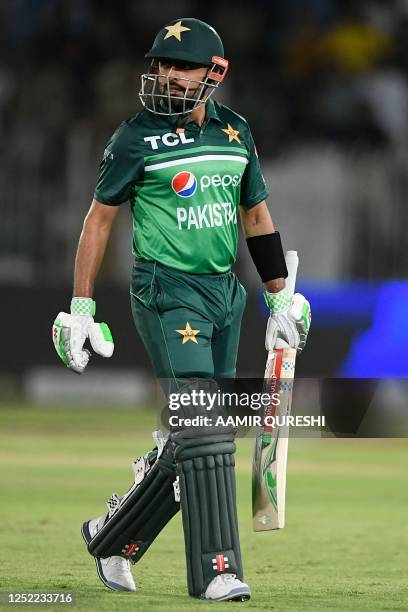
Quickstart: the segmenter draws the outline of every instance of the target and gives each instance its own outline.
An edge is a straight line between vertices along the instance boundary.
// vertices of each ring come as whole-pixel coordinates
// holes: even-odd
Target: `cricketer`
[[[210,25],[190,17],[170,22],[159,31],[147,56],[151,62],[147,73],[141,76],[140,99],[144,109],[117,127],[104,152],[94,198],[84,222],[78,246],[70,313],[60,312],[53,325],[53,342],[65,366],[80,374],[85,370],[91,354],[83,345],[88,338],[94,352],[109,358],[115,346],[108,325],[95,322],[94,284],[119,206],[129,201],[133,220],[134,263],[131,280],[131,303],[134,322],[149,355],[157,378],[175,380],[190,390],[215,384],[213,379],[234,378],[241,323],[247,293],[231,269],[236,258],[239,214],[249,252],[265,288],[265,298],[271,311],[266,334],[266,349],[273,349],[278,338],[299,351],[306,342],[309,325],[309,302],[299,294],[292,296],[285,292],[286,266],[280,236],[274,226],[265,201],[268,193],[249,126],[244,118],[212,99],[212,94],[223,82],[229,69],[221,38]],[[95,561],[99,577],[106,587],[116,591],[137,591],[130,565],[137,562],[181,506],[185,543],[188,591],[192,597],[210,600],[249,600],[250,588],[244,581],[237,520],[234,464],[235,428],[181,427],[170,429],[169,437],[154,431],[155,448],[133,463],[135,482],[123,497],[113,493],[108,503],[109,513],[83,523],[82,534]],[[182,409],[187,420],[206,412],[188,405]]]

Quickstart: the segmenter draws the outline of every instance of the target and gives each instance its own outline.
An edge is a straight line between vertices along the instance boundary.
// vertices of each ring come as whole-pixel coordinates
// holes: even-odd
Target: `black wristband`
[[[247,240],[248,249],[262,281],[265,282],[279,278],[287,278],[288,274],[280,236],[279,232],[275,232],[271,234],[248,237]]]

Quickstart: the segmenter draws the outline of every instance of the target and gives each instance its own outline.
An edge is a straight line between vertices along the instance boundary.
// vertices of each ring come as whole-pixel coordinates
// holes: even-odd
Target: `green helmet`
[[[176,20],[165,26],[159,31],[150,50],[145,56],[147,58],[158,58],[179,60],[202,65],[211,65],[213,56],[224,58],[224,49],[222,41],[215,29],[206,23],[197,19],[191,18]]]
[[[205,102],[224,79],[228,69],[228,61],[224,57],[224,49],[221,39],[213,27],[202,21],[192,18],[185,18],[173,21],[161,29],[156,36],[152,47],[145,57],[152,59],[149,72],[141,76],[142,84],[139,96],[146,109],[157,114],[166,115],[182,115],[190,112]],[[186,77],[172,77],[171,70],[164,72],[160,66],[166,60],[166,65],[173,61],[179,70],[187,71],[200,67],[208,67],[205,77],[200,81]],[[184,91],[184,95],[171,94],[170,90],[173,80],[177,80],[177,86]]]

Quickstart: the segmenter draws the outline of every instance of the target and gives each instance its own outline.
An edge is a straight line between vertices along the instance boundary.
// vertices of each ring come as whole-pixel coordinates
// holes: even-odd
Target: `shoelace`
[[[234,574],[220,574],[219,577],[220,581],[226,584],[233,582],[236,580],[236,575]]]
[[[123,572],[127,572],[130,571],[130,564],[129,560],[123,558],[118,556],[112,562],[111,560],[111,565],[117,567],[119,567]]]

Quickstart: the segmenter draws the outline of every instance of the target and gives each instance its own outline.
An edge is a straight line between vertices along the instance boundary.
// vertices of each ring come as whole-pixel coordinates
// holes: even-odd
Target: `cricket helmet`
[[[228,70],[228,61],[224,57],[224,49],[221,39],[213,27],[204,22],[194,18],[177,19],[159,30],[150,51],[144,56],[152,60],[149,71],[141,76],[141,88],[139,96],[144,107],[155,114],[164,115],[185,115],[206,102],[216,88],[221,84]],[[160,63],[168,64],[171,62],[185,70],[201,67],[207,67],[206,75],[202,81],[177,77],[178,85],[182,82],[183,95],[170,94],[171,82],[175,80],[170,71],[166,74],[160,73]]]

